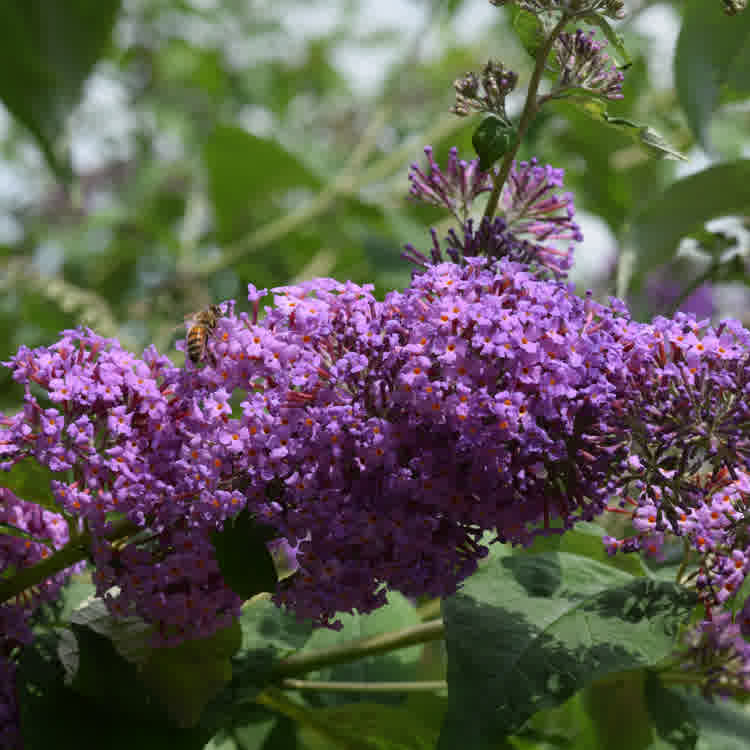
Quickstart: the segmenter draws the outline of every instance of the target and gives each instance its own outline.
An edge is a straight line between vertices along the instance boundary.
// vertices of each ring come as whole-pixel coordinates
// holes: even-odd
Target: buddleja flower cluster
[[[89,330],[69,330],[54,346],[32,350],[22,347],[9,363],[16,381],[27,386],[25,408],[15,416],[3,419],[4,469],[24,460],[34,460],[55,472],[72,472],[73,480],[53,479],[52,493],[60,509],[82,522],[91,534],[97,590],[117,615],[135,612],[158,626],[163,643],[211,633],[238,613],[241,601],[222,583],[207,534],[239,505],[240,499],[223,490],[206,485],[196,492],[201,480],[183,471],[185,453],[192,447],[185,433],[183,405],[174,398],[171,384],[179,379],[179,371],[150,348],[140,360],[122,349],[117,341],[104,339]],[[149,530],[142,539],[121,545],[108,539],[115,518],[127,518],[135,527]],[[47,395],[43,403],[31,389],[32,384]]]
[[[370,286],[320,279],[273,290],[273,302],[258,316],[267,291],[248,287],[252,313],[235,314],[233,303],[225,303],[202,365],[177,368],[150,347],[140,359],[87,329],[65,331],[55,345],[34,350],[23,347],[7,364],[26,391],[23,410],[0,421],[3,469],[32,460],[59,474],[50,490],[69,522],[9,495],[4,506],[16,509],[6,522],[55,548],[65,543],[69,532],[85,536],[93,557],[97,590],[115,615],[136,614],[154,626],[155,642],[166,645],[210,634],[238,615],[241,600],[222,579],[211,541],[213,533],[244,509],[276,531],[273,547],[283,551],[296,571],[280,584],[274,599],[303,618],[334,628],[338,612],[369,612],[384,604],[389,587],[412,597],[451,595],[486,554],[486,531],[502,542],[528,545],[537,535],[559,533],[602,512],[612,495],[631,505],[636,534],[626,541],[607,540],[611,549],[658,549],[667,532],[683,536],[704,559],[695,583],[708,607],[725,605],[744,579],[750,556],[746,526],[747,406],[749,332],[731,321],[713,329],[686,316],[636,324],[617,300],[604,307],[558,280],[544,280],[518,259],[528,252],[536,267],[561,273],[571,254],[551,243],[578,237],[570,194],[556,195],[563,173],[532,161],[515,165],[500,201],[504,216],[474,228],[469,218],[450,236],[447,263],[436,240],[431,259],[410,248],[420,267],[408,288],[377,301]],[[453,151],[447,171],[414,172],[415,195],[449,206],[467,206],[488,184],[473,162],[460,162]],[[750,656],[734,635],[740,626],[718,614],[694,634],[684,658],[688,667],[714,643],[734,643],[730,661],[744,681]],[[13,537],[7,564],[32,564],[44,552]],[[18,617],[20,599],[0,608],[4,618]],[[41,585],[31,598],[53,591],[57,581]]]
[[[618,344],[621,312],[578,298],[563,284],[538,280],[517,263],[468,257],[464,266],[448,263],[432,266],[403,293],[393,292],[379,303],[368,288],[324,279],[275,290],[274,305],[260,324],[229,314],[218,323],[213,364],[185,376],[175,395],[194,404],[184,422],[204,445],[224,446],[223,464],[242,476],[248,507],[297,547],[298,572],[275,597],[301,615],[329,625],[338,610],[368,612],[385,603],[386,585],[410,596],[451,594],[487,551],[478,541],[486,530],[496,530],[500,541],[527,544],[556,517],[567,527],[601,512],[612,484],[608,474],[616,448],[607,445],[609,406],[622,370]],[[201,452],[181,466],[188,477],[220,483],[221,471]],[[235,415],[230,402],[237,392],[246,394]]]
[[[0,523],[14,532],[0,534],[0,571],[20,570],[47,558],[54,549],[61,548],[69,539],[69,529],[62,516],[20,499],[8,489],[0,487]],[[16,721],[16,701],[14,685],[16,667],[10,656],[20,647],[31,642],[30,618],[43,602],[54,600],[67,576],[63,573],[58,573],[0,607],[0,747],[14,748],[20,746],[20,738]],[[4,452],[0,445],[0,455]]]
[[[706,690],[723,692],[750,688],[750,647],[740,634],[750,634],[750,600],[736,601],[750,568],[750,476],[746,471],[750,457],[750,444],[746,429],[750,415],[747,396],[750,389],[750,333],[735,321],[725,321],[715,328],[681,312],[672,320],[657,318],[651,325],[643,325],[628,358],[628,404],[622,404],[623,420],[630,432],[631,455],[628,460],[629,470],[623,477],[621,509],[630,508],[635,534],[625,539],[606,538],[609,552],[643,550],[658,557],[670,536],[684,539],[689,560],[697,562],[698,571],[690,578],[706,609],[707,617],[689,636],[685,667],[706,669],[705,653],[711,652],[716,663]],[[736,619],[720,608],[729,606],[740,611]]]

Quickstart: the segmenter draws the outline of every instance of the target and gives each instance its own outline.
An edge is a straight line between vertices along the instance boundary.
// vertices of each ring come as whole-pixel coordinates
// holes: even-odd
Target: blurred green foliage
[[[482,0],[406,0],[376,6],[365,1],[248,3],[243,0],[79,0],[61,5],[55,0],[11,0],[0,35],[0,97],[8,112],[0,114],[0,353],[4,360],[19,347],[51,343],[61,329],[84,323],[138,351],[151,343],[180,361],[174,346],[184,316],[214,301],[235,297],[242,307],[246,283],[269,287],[324,274],[375,285],[379,294],[408,282],[410,268],[399,256],[405,242],[428,248],[427,226],[448,227],[439,211],[408,200],[406,170],[429,143],[440,159],[454,143],[468,159],[476,120],[450,116],[453,79],[493,57],[519,72],[522,92],[532,66],[506,9],[493,9]],[[628,19],[617,25],[632,62],[626,73],[623,101],[608,106],[609,123],[571,103],[554,103],[541,112],[519,154],[566,168],[566,187],[575,192],[578,209],[601,219],[635,268],[620,276],[620,293],[628,291],[639,313],[665,312],[638,300],[646,270],[672,262],[680,217],[670,216],[670,245],[642,253],[631,243],[653,233],[655,205],[676,176],[676,162],[658,159],[613,121],[632,121],[653,127],[675,150],[693,155],[699,139],[719,162],[742,156],[750,75],[743,64],[750,37],[750,13],[725,18],[718,2],[658,3],[632,0]],[[686,14],[677,49],[676,89],[657,76],[664,38],[650,32],[648,18],[680,20]],[[740,169],[726,211],[744,215],[750,200]],[[615,257],[602,276],[580,276],[601,294],[615,291]],[[0,408],[16,403],[19,394],[4,371],[0,376]],[[688,285],[701,267],[683,263],[684,281]],[[721,199],[695,219],[723,214]],[[735,259],[731,280],[745,282],[746,275]],[[732,44],[723,44],[730,23]],[[748,250],[734,243],[735,254]]]

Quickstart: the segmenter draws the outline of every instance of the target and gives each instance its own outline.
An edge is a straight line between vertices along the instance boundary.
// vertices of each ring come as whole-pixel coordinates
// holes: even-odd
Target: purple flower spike
[[[444,173],[433,157],[433,149],[427,145],[424,150],[429,163],[429,168],[426,174],[420,169],[417,163],[412,164],[409,175],[410,184],[410,193],[419,200],[446,208],[461,222],[467,219],[473,202],[477,196],[492,189],[492,181],[490,173],[480,171],[478,159],[467,161],[457,159],[457,150],[454,146],[450,151],[446,170]]]
[[[554,241],[565,241],[580,242],[583,238],[580,228],[572,219],[575,213],[572,193],[555,194],[553,190],[562,186],[564,170],[548,165],[541,167],[535,158],[528,162],[514,163],[500,199],[507,228],[520,240],[525,240],[531,246],[526,251],[533,255],[535,261],[549,268],[556,274],[562,276],[573,264],[573,245],[564,250],[550,243]]]
[[[562,33],[555,42],[557,61],[561,68],[559,90],[563,93],[569,89],[581,89],[611,100],[623,99],[622,90],[623,73],[614,66],[608,55],[603,50],[607,42],[594,41],[594,31],[587,33],[579,29],[574,34]]]

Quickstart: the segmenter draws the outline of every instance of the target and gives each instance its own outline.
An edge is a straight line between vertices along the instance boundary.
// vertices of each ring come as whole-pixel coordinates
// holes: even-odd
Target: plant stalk
[[[547,58],[555,40],[570,20],[570,16],[564,13],[561,17],[538,52],[535,67],[527,91],[526,99],[519,123],[516,140],[510,150],[506,153],[498,173],[494,179],[494,186],[486,207],[483,218],[491,221],[496,212],[502,189],[510,172],[514,158],[520,146],[521,141],[538,111],[537,93],[544,71]]]

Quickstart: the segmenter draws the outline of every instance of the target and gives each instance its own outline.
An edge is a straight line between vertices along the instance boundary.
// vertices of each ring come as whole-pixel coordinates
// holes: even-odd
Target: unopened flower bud
[[[722,0],[724,11],[726,14],[731,16],[736,15],[746,9],[747,5],[747,0]]]
[[[516,86],[518,79],[517,73],[505,68],[502,63],[496,63],[490,60],[486,65],[479,76],[472,72],[467,73],[463,78],[458,79],[453,83],[456,91],[456,103],[451,111],[460,116],[482,112],[496,115],[508,124],[508,119],[505,109],[505,100],[508,95]]]
[[[567,89],[578,89],[610,99],[623,99],[621,90],[624,76],[612,63],[609,57],[603,50],[607,43],[596,41],[593,32],[586,33],[579,29],[574,34],[562,33],[555,41],[555,50],[560,70],[559,90],[563,92]]]

